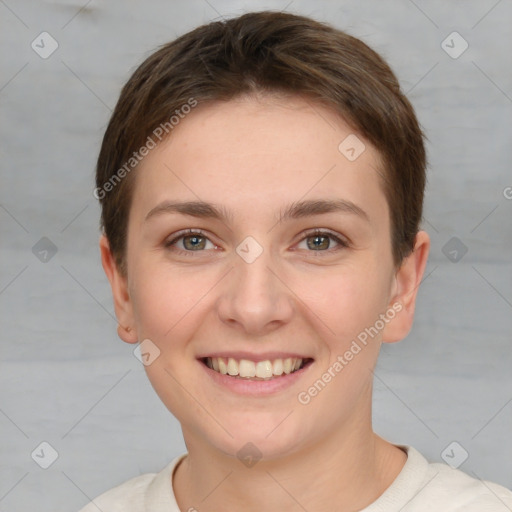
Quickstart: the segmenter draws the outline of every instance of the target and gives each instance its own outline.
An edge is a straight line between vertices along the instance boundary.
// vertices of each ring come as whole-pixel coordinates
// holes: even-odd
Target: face
[[[122,335],[126,342],[144,341],[149,349],[147,375],[160,398],[181,423],[187,446],[234,455],[250,441],[268,458],[282,457],[310,447],[332,433],[353,431],[356,423],[370,429],[371,378],[381,341],[395,341],[407,334],[410,308],[404,295],[417,281],[417,264],[412,276],[397,273],[392,261],[389,210],[381,185],[379,155],[369,142],[358,136],[365,150],[355,159],[362,146],[354,146],[353,131],[331,111],[298,98],[274,99],[244,99],[199,106],[173,129],[172,137],[151,151],[138,167],[128,229],[126,279],[111,274],[119,324],[131,327],[131,334]],[[351,134],[355,152],[340,144]]]

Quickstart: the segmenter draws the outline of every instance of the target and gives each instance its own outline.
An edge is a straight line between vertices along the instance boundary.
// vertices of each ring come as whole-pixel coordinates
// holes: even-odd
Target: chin
[[[246,459],[250,461],[263,459],[268,461],[275,460],[288,456],[298,451],[302,444],[297,426],[293,424],[293,413],[286,419],[287,414],[280,413],[278,421],[275,420],[275,415],[266,415],[266,418],[257,418],[258,414],[250,413],[253,418],[247,419],[241,416],[240,421],[236,421],[232,416],[229,421],[224,423],[225,427],[233,437],[220,428],[206,434],[210,445],[226,455],[238,458],[244,464]],[[212,428],[211,421],[208,428]]]

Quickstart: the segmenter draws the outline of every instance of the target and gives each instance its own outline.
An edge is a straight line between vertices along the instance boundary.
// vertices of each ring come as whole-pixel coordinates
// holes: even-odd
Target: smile
[[[246,359],[242,359],[238,360],[231,357],[227,358],[223,357],[205,357],[200,360],[209,368],[220,374],[242,379],[261,380],[270,380],[284,375],[288,375],[300,370],[310,363],[313,360],[309,358],[279,358],[271,360],[253,361]]]

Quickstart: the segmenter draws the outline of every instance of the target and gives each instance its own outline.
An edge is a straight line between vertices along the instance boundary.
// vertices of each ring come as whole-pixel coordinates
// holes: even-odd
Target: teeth
[[[277,376],[282,375],[283,371],[284,373],[283,365],[283,361],[282,359],[278,359],[274,361],[273,366],[273,374]]]
[[[239,374],[239,370],[237,362],[232,358],[228,359],[227,369],[227,373],[232,376],[235,376]]]
[[[303,362],[303,358],[295,358],[277,359],[273,361],[268,360],[256,362],[244,359],[238,361],[233,358],[223,359],[225,358],[206,358],[206,365],[210,368],[224,375],[228,374],[235,377],[248,378],[270,379],[275,376],[279,376],[283,374],[289,374],[301,368]]]
[[[288,358],[284,360],[283,365],[284,373],[288,374],[291,373],[291,372],[294,367],[294,361],[290,358]]]
[[[218,364],[220,373],[225,375],[228,373],[227,366],[223,359],[221,358],[214,358],[218,360]],[[212,358],[207,358],[207,360],[211,359]],[[215,367],[214,368],[215,370]]]
[[[268,360],[264,361],[261,361],[257,363],[256,368],[256,376],[260,378],[271,378],[273,374],[272,365],[272,363]],[[242,374],[239,375],[243,376]]]
[[[257,372],[256,369],[256,365],[251,361],[242,359],[239,364],[238,367],[238,373],[240,377],[252,377],[256,376]]]

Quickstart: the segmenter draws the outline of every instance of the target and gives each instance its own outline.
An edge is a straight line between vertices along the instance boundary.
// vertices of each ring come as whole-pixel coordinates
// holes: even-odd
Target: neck
[[[387,489],[402,469],[407,457],[403,451],[380,438],[370,428],[364,429],[362,425],[340,429],[310,446],[285,457],[269,460],[262,459],[251,467],[246,467],[235,457],[230,457],[209,445],[202,445],[197,442],[187,442],[188,454],[175,471],[173,478],[173,486],[178,505],[183,511],[219,512],[231,509],[249,512],[265,510],[279,510],[285,512],[309,510],[331,510],[358,511],[372,503]]]

